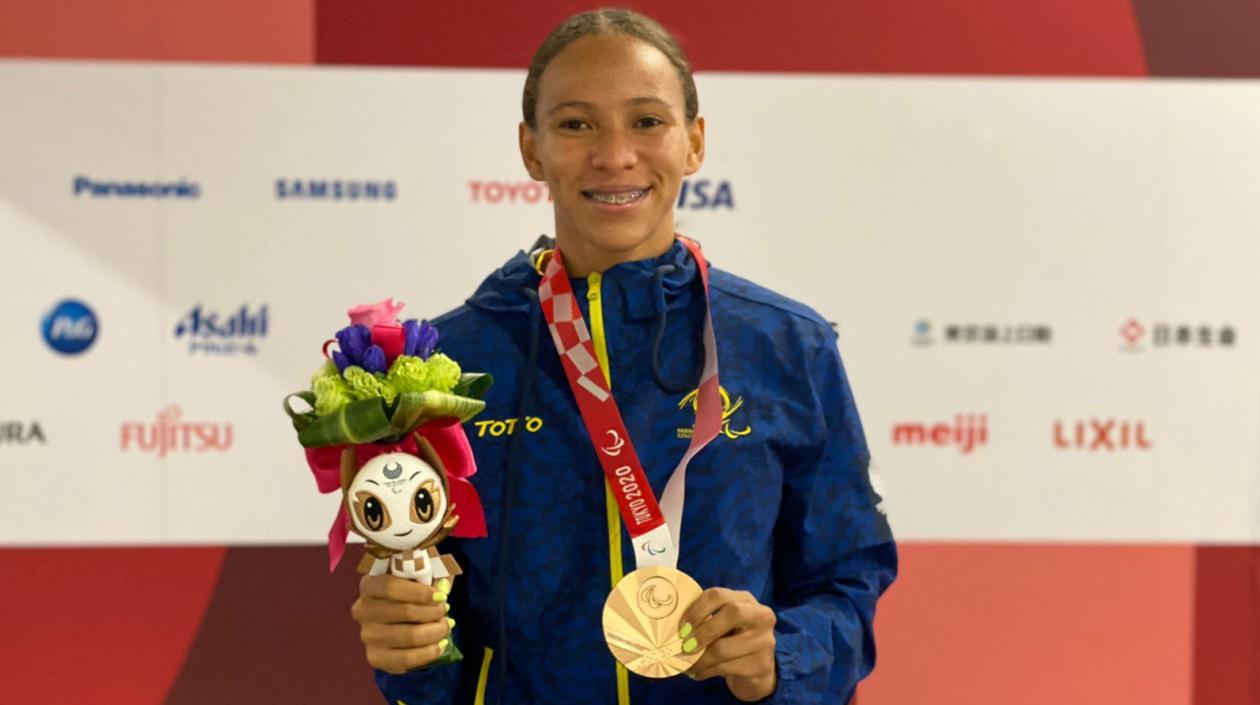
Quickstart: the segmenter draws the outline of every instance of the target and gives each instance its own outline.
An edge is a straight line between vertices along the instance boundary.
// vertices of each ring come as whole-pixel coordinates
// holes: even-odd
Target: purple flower
[[[435,349],[439,339],[438,329],[434,326],[423,321],[420,326],[420,333],[418,347],[418,355],[423,359],[427,360]]]
[[[383,349],[377,345],[370,345],[364,354],[360,366],[366,371],[370,373],[385,373],[388,366],[386,356]]]
[[[348,357],[343,353],[339,351],[334,351],[332,354],[332,358],[339,372],[340,373],[344,373],[345,369],[352,364]]]
[[[436,327],[426,322],[417,323],[416,319],[411,319],[403,323],[405,342],[404,354],[427,360],[435,348],[439,338],[438,331]]]
[[[365,325],[352,325],[339,331],[336,335],[340,350],[346,361],[346,365],[363,365],[363,357],[366,351],[371,344],[371,330]],[[341,363],[334,360],[342,371]]]

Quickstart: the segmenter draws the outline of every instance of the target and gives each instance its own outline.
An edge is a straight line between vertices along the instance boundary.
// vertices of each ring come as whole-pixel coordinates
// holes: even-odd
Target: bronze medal
[[[614,657],[630,671],[649,678],[667,678],[686,671],[701,657],[703,649],[687,654],[682,651],[683,640],[678,633],[684,612],[703,592],[696,581],[683,572],[671,567],[656,566],[636,570],[623,578],[612,591],[606,601],[602,618],[605,640]]]

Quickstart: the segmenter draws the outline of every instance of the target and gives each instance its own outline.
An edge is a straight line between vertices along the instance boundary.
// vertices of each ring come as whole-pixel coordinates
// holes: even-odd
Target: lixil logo
[[[67,299],[58,303],[42,320],[42,333],[45,341],[53,350],[66,355],[75,355],[83,353],[92,346],[97,337],[99,328],[97,317],[89,306],[83,302],[75,299]]]
[[[1072,422],[1056,421],[1053,430],[1053,441],[1056,448],[1064,450],[1076,450],[1088,452],[1109,452],[1133,450],[1150,450],[1152,444],[1144,421],[1091,418]]]

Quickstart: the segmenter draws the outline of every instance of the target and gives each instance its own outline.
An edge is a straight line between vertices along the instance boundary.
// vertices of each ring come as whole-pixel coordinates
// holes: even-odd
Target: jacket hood
[[[602,273],[603,288],[616,287],[624,304],[623,314],[633,320],[657,317],[665,311],[683,306],[699,273],[696,265],[683,245],[676,240],[667,252],[657,257],[617,264]],[[536,293],[540,276],[535,270],[529,253],[519,251],[515,255],[485,279],[466,303],[473,308],[495,313],[528,315],[537,300]],[[570,277],[575,294],[584,294],[588,287],[587,279]],[[544,237],[535,242],[532,252],[554,247],[554,238]]]

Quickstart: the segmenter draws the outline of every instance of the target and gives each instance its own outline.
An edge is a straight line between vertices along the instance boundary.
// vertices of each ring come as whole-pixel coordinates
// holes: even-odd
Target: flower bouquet
[[[341,561],[349,530],[364,537],[367,548],[359,572],[394,575],[446,588],[462,571],[451,556],[437,553],[436,544],[448,535],[466,538],[485,537],[486,527],[480,500],[469,479],[476,471],[472,452],[461,425],[484,409],[482,397],[492,381],[488,374],[464,374],[457,363],[435,349],[440,335],[434,326],[414,320],[396,320],[403,306],[390,300],[349,310],[351,324],[324,345],[325,362],[312,377],[310,389],[289,395],[284,402],[321,493],[340,491],[343,499],[329,534],[330,571]],[[449,639],[437,663],[448,663],[462,657]],[[302,400],[310,409],[295,410],[294,400]]]

